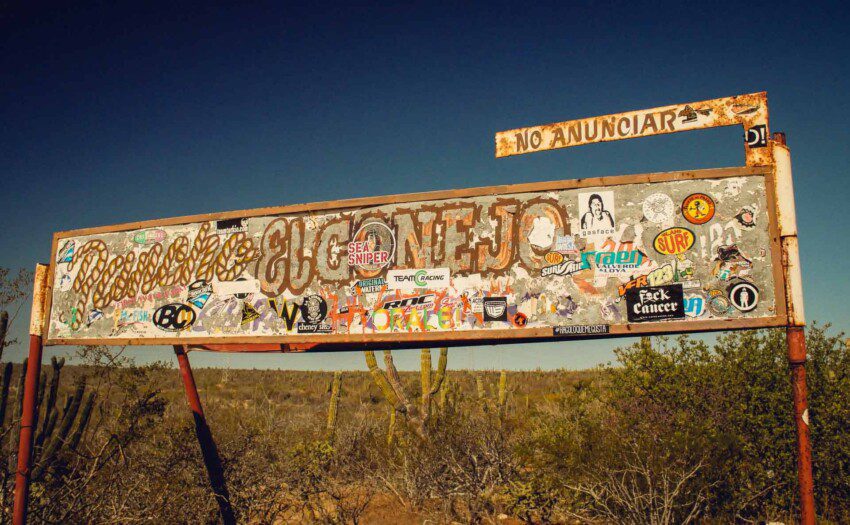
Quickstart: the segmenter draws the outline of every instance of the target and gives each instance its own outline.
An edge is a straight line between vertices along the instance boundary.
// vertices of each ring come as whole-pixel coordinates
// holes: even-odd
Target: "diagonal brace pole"
[[[174,345],[174,351],[177,357],[179,367],[187,397],[194,420],[196,432],[210,484],[220,509],[222,520],[225,525],[235,524],[236,520],[230,501],[220,457],[209,427],[206,420],[186,351],[186,347],[182,345]]]

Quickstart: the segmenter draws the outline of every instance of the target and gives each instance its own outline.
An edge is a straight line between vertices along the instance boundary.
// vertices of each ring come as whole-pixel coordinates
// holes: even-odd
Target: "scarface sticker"
[[[614,198],[614,191],[601,191],[593,193],[579,193],[578,199],[580,220],[580,236],[585,237],[591,237],[611,235],[615,233]]]

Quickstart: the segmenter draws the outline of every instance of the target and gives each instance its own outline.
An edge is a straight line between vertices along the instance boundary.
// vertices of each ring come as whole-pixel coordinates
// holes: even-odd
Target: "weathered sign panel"
[[[771,150],[768,146],[768,113],[766,92],[744,95],[654,108],[503,131],[496,134],[496,157],[502,157],[588,144],[715,127],[738,125],[743,126],[747,166],[771,165]]]
[[[54,239],[47,344],[295,343],[401,343],[413,341],[481,341],[554,338],[630,333],[671,332],[781,325],[784,321],[784,300],[775,223],[771,170],[764,168],[725,169],[539,183],[407,195],[215,214],[58,233]]]

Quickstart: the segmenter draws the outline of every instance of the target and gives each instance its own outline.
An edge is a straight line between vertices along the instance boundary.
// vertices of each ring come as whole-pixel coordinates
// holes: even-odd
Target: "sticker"
[[[633,250],[629,251],[621,250],[619,251],[589,251],[582,253],[580,269],[590,269],[592,260],[598,273],[615,274],[634,274],[636,270],[644,263],[645,254],[639,250]]]
[[[565,260],[563,253],[557,252],[551,252],[547,253],[544,257],[545,262],[551,265],[555,265],[559,264]]]
[[[483,300],[483,319],[485,322],[492,321],[508,321],[507,314],[507,297],[485,297]]]
[[[259,318],[260,314],[250,303],[244,302],[242,306],[241,323],[243,326]]]
[[[332,327],[330,324],[320,323],[298,323],[297,328],[298,333],[323,333],[321,334],[331,333]]]
[[[731,308],[727,299],[721,295],[713,295],[715,292],[723,294],[715,289],[710,292],[710,297],[708,307],[712,314],[719,317],[728,314]]]
[[[682,212],[683,216],[688,222],[698,225],[704,224],[711,220],[715,214],[715,204],[713,199],[709,196],[703,193],[694,193],[685,198],[682,204]]]
[[[759,300],[759,292],[756,286],[746,281],[740,281],[729,286],[729,298],[732,305],[741,312],[749,312],[755,309]]]
[[[755,216],[756,212],[751,206],[745,206],[735,215],[735,219],[743,226],[748,229],[755,227]]]
[[[616,224],[614,214],[614,191],[601,191],[596,193],[579,193],[578,199],[580,222],[580,235],[583,237],[589,237],[615,234]]]
[[[256,279],[247,279],[243,276],[233,281],[217,281],[213,283],[213,291],[218,295],[232,295],[240,299],[245,299],[249,294],[260,292],[260,282]]]
[[[91,324],[99,319],[103,318],[104,315],[102,311],[98,309],[94,309],[89,315],[87,319],[86,324],[87,326],[91,326]]]
[[[610,333],[610,326],[605,324],[601,324],[597,325],[583,325],[561,326],[557,326],[553,327],[553,336],[585,335],[606,334]]]
[[[767,130],[765,124],[754,126],[746,130],[746,143],[749,148],[759,148],[767,146]]]
[[[355,267],[367,272],[376,272],[389,265],[392,256],[395,252],[395,236],[392,230],[385,224],[381,222],[372,222],[364,225],[357,231],[353,241],[348,244],[348,258],[349,266]]]
[[[57,256],[57,263],[68,263],[72,262],[75,251],[75,240],[67,240],[63,245]]]
[[[759,105],[748,104],[742,103],[736,103],[731,106],[731,111],[736,115],[745,115],[750,114],[755,112],[759,109]]]
[[[563,254],[568,255],[577,254],[579,251],[576,245],[574,237],[571,235],[565,235],[563,236],[556,236],[555,245],[555,251]]]
[[[146,230],[137,232],[133,235],[132,242],[141,245],[146,245],[155,244],[164,241],[167,235],[165,231],[161,229],[155,229],[151,230]]]
[[[382,308],[389,310],[397,308],[430,308],[434,303],[435,295],[431,294],[421,296],[388,301],[383,304]]]
[[[174,303],[165,305],[155,311],[152,321],[154,325],[163,330],[176,332],[184,330],[192,326],[196,319],[196,315],[194,311],[190,306],[184,304]]]
[[[683,319],[685,315],[684,311],[683,290],[681,284],[673,284],[664,286],[639,288],[627,290],[625,295],[629,322],[637,322],[656,321],[672,319]]]
[[[643,204],[643,212],[645,217],[650,221],[659,224],[672,219],[674,212],[675,206],[672,199],[667,195],[663,193],[655,193],[645,198]]]
[[[677,255],[686,252],[693,246],[695,239],[694,233],[690,229],[679,227],[673,227],[664,230],[657,235],[653,241],[653,245],[656,251],[664,255]]]
[[[361,294],[375,293],[379,292],[382,288],[388,284],[386,280],[382,278],[374,278],[357,281],[352,288],[352,293],[356,295]]]
[[[448,268],[435,268],[431,269],[391,270],[387,273],[388,290],[415,291],[429,289],[433,290],[438,289],[444,289],[448,287],[450,283],[450,272]]]
[[[301,315],[306,324],[316,324],[324,320],[327,314],[327,304],[321,296],[317,295],[310,295],[305,298],[301,306]]]
[[[699,294],[684,294],[684,307],[685,315],[689,317],[699,317],[704,314],[707,306],[705,298]]]
[[[59,289],[62,291],[69,291],[72,286],[72,280],[70,274],[65,274],[60,277],[59,284]]]
[[[541,271],[541,276],[546,277],[557,275],[558,276],[566,276],[577,272],[583,269],[583,264],[579,261],[564,260],[563,262],[542,268]]]
[[[523,328],[527,325],[528,319],[526,315],[522,312],[518,312],[512,316],[511,321],[513,325],[518,328]]]
[[[233,219],[216,220],[216,233],[222,235],[223,235],[247,231],[247,220],[244,218],[237,218]]]
[[[679,117],[682,117],[682,123],[689,123],[697,121],[699,115],[704,116],[708,116],[712,110],[709,108],[694,108],[687,104],[678,114]]]
[[[189,285],[188,292],[188,302],[199,309],[203,309],[205,305],[212,293],[212,285],[205,280],[197,280]]]
[[[636,278],[618,287],[619,296],[623,296],[630,289],[639,288],[649,286],[658,286],[670,283],[674,280],[674,270],[670,264],[667,264],[654,270],[645,275]]]

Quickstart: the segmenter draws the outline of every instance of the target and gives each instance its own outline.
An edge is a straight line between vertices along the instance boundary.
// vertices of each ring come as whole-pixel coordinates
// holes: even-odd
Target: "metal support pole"
[[[35,269],[34,290],[30,326],[30,343],[27,372],[25,380],[16,474],[13,516],[13,525],[24,525],[27,520],[29,486],[32,463],[32,450],[35,419],[37,408],[37,394],[43,349],[42,342],[45,290],[47,281],[48,265],[38,264]]]
[[[798,450],[798,479],[801,513],[801,524],[806,525],[815,525],[815,511],[809,423],[807,399],[806,372],[805,368],[806,352],[806,345],[803,327],[787,327],[787,332],[788,355],[792,378],[794,413],[794,417],[796,425]]]
[[[815,525],[815,513],[809,420],[808,413],[805,363],[806,359],[806,346],[804,330],[805,321],[795,207],[790,153],[784,133],[775,133],[772,142],[773,155],[775,163],[775,182],[779,232],[781,243],[783,272],[786,290],[787,323],[786,334],[788,349],[788,357],[792,380],[794,415],[797,435],[798,453],[798,480],[801,521],[802,525]]]
[[[227,525],[236,523],[235,516],[230,501],[220,457],[205,417],[186,351],[185,347],[181,345],[175,345],[174,350],[177,357],[179,366],[187,397],[195,423],[196,433],[211,486],[220,510],[222,521]]]

